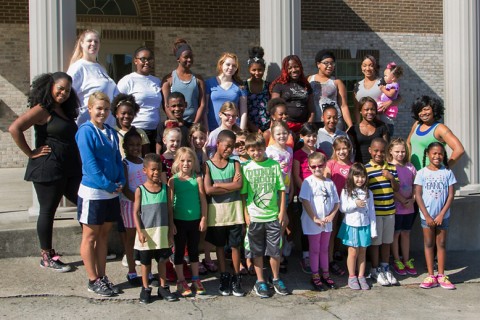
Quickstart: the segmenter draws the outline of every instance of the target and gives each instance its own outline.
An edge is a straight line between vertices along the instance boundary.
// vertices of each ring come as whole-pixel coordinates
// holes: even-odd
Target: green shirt
[[[189,179],[185,181],[179,178],[178,173],[173,176],[174,188],[174,194],[173,207],[174,211],[173,215],[174,219],[182,220],[187,221],[199,220],[201,217],[201,205],[200,200],[198,183],[195,174]]]

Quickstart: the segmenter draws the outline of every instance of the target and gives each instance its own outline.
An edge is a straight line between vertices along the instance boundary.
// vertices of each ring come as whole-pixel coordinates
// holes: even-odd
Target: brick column
[[[67,70],[70,57],[73,51],[74,44],[76,39],[76,0],[29,0],[29,29],[30,51],[30,80],[41,73],[61,71]],[[29,210],[29,220],[36,220],[39,208],[37,198],[35,191],[32,186],[33,197],[32,198],[32,206]],[[32,129],[32,145],[34,145],[34,138]],[[62,211],[69,210],[64,208]]]
[[[266,77],[269,82],[275,79],[280,73],[282,59],[286,56],[292,54],[301,55],[301,0],[260,0],[260,45],[265,49],[265,54],[264,58],[267,64]]]
[[[479,146],[480,136],[479,124],[480,120],[479,106],[480,96],[480,6],[477,0],[444,0],[444,37],[445,105],[446,109],[445,124],[451,129],[464,145],[466,152],[460,162],[453,168],[460,188],[458,194],[478,193],[480,189],[480,150]]]

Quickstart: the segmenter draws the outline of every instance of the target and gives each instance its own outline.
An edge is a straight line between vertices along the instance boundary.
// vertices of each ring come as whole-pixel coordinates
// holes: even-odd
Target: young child
[[[387,107],[383,106],[384,102],[393,101],[397,99],[399,92],[399,85],[397,81],[403,74],[403,69],[401,66],[397,66],[395,62],[390,62],[387,66],[384,72],[384,81],[380,82],[379,87],[382,93],[380,97],[380,101],[377,103],[378,107],[378,113],[380,114],[383,112],[385,116],[389,119],[393,121],[397,117],[398,111],[398,106],[394,105],[391,105]],[[394,124],[388,124],[389,132],[390,136],[393,136],[394,130]]]
[[[262,298],[266,298],[270,296],[269,288],[265,281],[263,272],[264,256],[269,256],[273,275],[273,286],[276,293],[284,296],[289,293],[284,283],[279,277],[279,270],[281,250],[281,230],[289,223],[286,215],[284,185],[280,165],[274,160],[265,157],[266,142],[261,134],[249,134],[246,139],[245,146],[252,160],[243,167],[243,183],[241,192],[244,209],[245,221],[248,227],[248,235],[249,249],[253,259],[257,280],[254,286],[255,293]]]
[[[220,132],[224,130],[236,131],[240,130],[236,124],[236,121],[238,114],[237,108],[233,102],[228,101],[223,103],[220,109],[219,114],[220,122],[220,126],[214,130],[210,132],[208,136],[208,140],[206,144],[206,150],[208,158],[212,158],[216,152],[217,142],[217,138]]]
[[[166,262],[172,253],[171,247],[169,241],[169,220],[167,204],[167,191],[166,186],[161,180],[161,160],[159,155],[152,153],[148,153],[143,161],[143,172],[146,177],[146,181],[135,190],[134,215],[136,228],[135,247],[140,258],[142,274],[142,288],[140,294],[140,303],[150,303],[151,297],[151,289],[149,286],[149,276],[151,273],[151,262],[154,258],[158,264],[158,272],[160,285],[157,292],[159,298],[170,302],[179,300],[176,296],[171,293],[166,281]]]
[[[241,130],[237,132],[236,133],[235,151],[233,152],[234,156],[231,157],[239,161],[242,166],[246,164],[250,161],[250,158],[246,150],[245,145],[245,141],[247,136],[249,132],[245,130]]]
[[[171,178],[172,174],[172,168],[174,160],[175,155],[177,150],[180,146],[182,134],[178,127],[171,128],[166,128],[163,133],[163,142],[166,148],[165,152],[161,155],[161,159],[163,167],[162,174],[165,175],[165,181],[167,181]]]
[[[352,145],[349,139],[345,136],[338,136],[333,142],[333,146],[334,152],[331,160],[328,161],[325,169],[325,177],[330,178],[334,183],[336,187],[339,198],[342,191],[344,189],[349,170],[352,164],[351,160],[352,156]],[[332,223],[332,235],[329,247],[329,262],[330,271],[335,274],[341,276],[345,273],[344,269],[335,261],[334,257],[339,260],[341,260],[342,256],[339,250],[340,246],[340,243],[336,243],[336,238],[339,228],[339,223],[342,219],[337,217],[344,215],[340,209],[340,213],[336,215]],[[330,110],[326,110],[325,115]]]
[[[284,99],[280,98],[276,98],[269,100],[267,105],[268,111],[271,116],[270,126],[276,121],[281,121],[286,123],[288,118],[287,109],[286,103]],[[271,129],[268,129],[263,132],[263,136],[266,142],[267,142],[267,146],[274,142],[271,136]],[[289,135],[287,141],[287,146],[293,149],[294,147],[294,137],[289,129]]]
[[[189,132],[189,128],[188,123],[185,122],[183,118],[184,113],[187,106],[184,95],[179,92],[171,92],[168,96],[166,102],[166,107],[170,112],[174,118],[168,119],[163,122],[160,122],[157,127],[156,150],[156,154],[162,154],[165,150],[165,143],[163,140],[165,128],[169,128],[178,127],[182,135],[181,136],[182,138],[179,146],[189,146],[189,140],[188,142]]]
[[[113,223],[118,220],[120,209],[118,197],[126,183],[117,135],[114,129],[104,123],[110,112],[110,102],[108,96],[101,92],[95,92],[90,95],[88,102],[88,111],[90,115],[90,120],[81,125],[76,135],[76,139],[82,161],[82,180],[78,192],[78,219],[82,227],[82,240],[80,248],[80,252],[88,277],[88,290],[102,296],[111,296],[120,292],[119,288],[113,285],[106,275],[106,263],[108,235]]]
[[[175,269],[177,276],[177,291],[184,297],[192,296],[192,289],[199,295],[205,294],[206,292],[199,278],[198,263],[199,259],[198,248],[200,237],[200,232],[206,231],[207,211],[207,205],[202,177],[195,174],[195,170],[197,159],[195,153],[190,148],[182,147],[176,152],[172,170],[173,176],[169,179],[168,184],[169,204],[168,202],[169,214],[169,221],[170,233],[174,238],[175,248],[174,259]],[[187,244],[189,259],[192,270],[192,288],[189,287],[185,280],[184,271],[184,249]]]
[[[447,157],[445,148],[440,142],[432,142],[425,150],[423,162],[424,166],[427,156],[430,162],[426,167],[417,172],[415,179],[415,198],[420,210],[421,224],[423,229],[425,253],[428,275],[419,286],[426,289],[435,287],[439,285],[443,288],[448,289],[455,289],[455,285],[450,282],[449,278],[445,274],[446,247],[445,246],[449,224],[450,212],[450,208],[454,198],[454,185],[456,181],[454,174],[448,167]],[[436,277],[434,274],[434,250],[435,244],[437,248],[438,268],[438,273]]]
[[[243,209],[240,194],[240,190],[242,187],[242,179],[240,163],[230,157],[234,148],[236,137],[232,131],[228,130],[223,130],[218,134],[217,141],[217,150],[213,157],[206,162],[204,182],[208,205],[208,216],[206,241],[216,246],[216,251],[220,272],[220,279],[219,294],[226,296],[232,294],[239,297],[244,296],[246,292],[242,289],[240,272],[241,258],[240,247],[243,241],[242,233],[244,224]],[[234,273],[233,276],[226,271],[225,250],[225,245],[231,248]]]
[[[312,174],[303,181],[299,195],[302,202],[303,210],[301,218],[303,233],[308,236],[309,244],[309,253],[312,276],[311,282],[315,290],[324,291],[324,283],[328,288],[337,289],[335,282],[330,278],[329,269],[328,249],[332,230],[332,222],[337,213],[339,206],[339,197],[334,183],[328,178],[324,178],[324,172],[326,165],[326,158],[322,153],[315,152],[308,155],[308,164]],[[320,277],[320,268],[323,274]]]
[[[282,174],[285,188],[286,207],[289,203],[289,194],[291,189],[292,183],[291,179],[293,162],[293,151],[291,147],[287,146],[287,141],[289,133],[288,125],[282,121],[274,121],[271,125],[271,138],[275,141],[266,148],[266,156],[278,162],[282,170]],[[290,253],[288,252],[284,253],[282,252],[280,271],[286,274],[288,262],[286,258]]]
[[[117,132],[120,146],[122,146],[120,150],[123,159],[125,156],[125,152],[123,147],[123,140],[125,135],[132,127],[132,123],[136,115],[140,109],[139,105],[137,104],[133,95],[129,95],[121,93],[113,98],[112,105],[112,113],[116,120],[116,124],[115,129]],[[147,135],[144,130],[139,128],[133,127],[140,134],[142,141],[142,147],[140,156],[144,156],[145,154],[149,152],[150,142]]]
[[[328,106],[323,109],[322,117],[324,126],[318,130],[316,147],[321,150],[326,154],[328,160],[331,158],[334,152],[333,147],[333,142],[337,137],[344,136],[348,137],[347,133],[337,128],[338,118],[338,113],[337,109],[333,106]]]
[[[142,139],[139,133],[135,130],[129,130],[123,138],[123,147],[126,155],[123,161],[124,170],[124,174],[126,178],[126,183],[120,195],[120,202],[121,216],[125,230],[123,233],[123,241],[128,268],[127,281],[133,286],[139,286],[140,282],[135,269],[134,251],[134,246],[136,230],[133,207],[135,198],[135,189],[146,181],[146,176],[144,172],[143,159],[141,158],[142,146]]]
[[[369,290],[370,287],[365,278],[366,262],[366,253],[367,247],[371,245],[371,238],[377,237],[376,220],[373,193],[368,189],[367,172],[363,164],[356,162],[350,168],[345,187],[342,191],[340,202],[340,209],[345,215],[338,236],[344,245],[348,246],[348,251],[347,266],[349,274],[348,285],[352,290]],[[356,271],[358,268],[358,278]]]
[[[205,145],[208,139],[208,133],[205,127],[202,123],[194,123],[190,128],[188,138],[189,136],[189,144],[190,148],[194,151],[197,157],[198,163],[198,168],[196,168],[196,173],[203,173],[203,168],[205,163],[208,159],[206,152]]]
[[[371,156],[370,162],[365,165],[367,171],[369,188],[373,194],[376,217],[376,225],[378,237],[372,240],[371,255],[372,262],[371,277],[377,281],[377,283],[383,286],[397,285],[398,283],[389,268],[390,247],[393,240],[395,221],[395,213],[394,192],[399,191],[398,177],[395,166],[385,161],[386,145],[386,141],[380,137],[373,139],[369,148],[369,152]],[[379,261],[379,247],[380,249],[380,264]]]
[[[415,167],[407,161],[409,158],[408,149],[405,140],[401,138],[394,138],[390,143],[388,147],[387,157],[387,161],[395,165],[399,180],[399,191],[394,193],[396,211],[395,218],[395,225],[394,240],[392,244],[392,250],[394,261],[393,269],[398,275],[405,276],[407,273],[411,275],[416,275],[417,273],[409,254],[410,248],[410,233],[415,219],[414,196],[414,181],[416,173]],[[403,259],[400,258],[400,248],[402,255]]]

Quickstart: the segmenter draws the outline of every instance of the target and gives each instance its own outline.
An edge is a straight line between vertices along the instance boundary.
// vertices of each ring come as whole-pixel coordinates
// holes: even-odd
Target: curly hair
[[[71,76],[63,72],[57,72],[53,73],[45,73],[38,76],[32,81],[31,88],[28,97],[28,107],[32,108],[37,105],[41,106],[49,112],[53,110],[55,101],[52,95],[52,89],[56,82],[61,79],[66,79],[72,86],[72,80]],[[79,100],[75,90],[71,87],[69,96],[61,105],[61,107],[67,117],[72,120],[74,120],[78,117]]]
[[[290,60],[294,61],[299,65],[301,74],[297,82],[300,85],[304,87],[309,91],[311,90],[311,87],[304,73],[304,71],[302,63],[300,59],[297,55],[289,55],[283,59],[282,64],[281,75],[272,82],[270,86],[270,92],[272,92],[274,87],[277,83],[284,84],[290,82],[290,77],[288,73],[288,64]]]
[[[140,107],[136,102],[134,95],[121,93],[114,97],[114,98],[111,105],[112,111],[112,115],[116,118],[116,114],[119,107],[123,105],[127,105],[132,107],[134,111],[134,115],[135,115],[139,112],[140,108]]]
[[[443,104],[439,99],[424,95],[424,96],[416,99],[411,106],[412,118],[419,122],[420,124],[423,123],[419,117],[419,113],[421,112],[423,108],[430,106],[432,108],[434,120],[437,121],[443,118],[444,112],[444,108]]]

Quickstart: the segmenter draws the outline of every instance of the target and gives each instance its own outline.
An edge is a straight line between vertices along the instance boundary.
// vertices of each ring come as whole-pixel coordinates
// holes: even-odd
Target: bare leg
[[[395,260],[400,260],[399,248],[399,244],[401,232],[399,231],[395,231],[394,234],[394,239],[392,245],[391,244],[392,254]]]
[[[100,226],[98,237],[95,246],[96,261],[96,265],[98,277],[102,277],[106,275],[106,259],[108,248],[108,237],[110,230],[112,226],[112,222],[106,222]]]
[[[142,263],[141,268],[142,280],[142,284],[144,288],[148,288],[149,286],[149,280],[148,276],[150,272],[151,268],[151,265],[143,265]]]
[[[257,276],[257,280],[261,282],[264,282],[263,267],[263,256],[259,256],[261,257],[255,257],[253,258],[253,262],[255,269],[256,274]]]
[[[128,265],[129,273],[136,273],[136,267],[134,259],[134,246],[136,233],[136,229],[132,228],[126,228],[125,237],[124,247]]]
[[[389,262],[390,250],[391,244],[388,244],[384,243],[380,246],[381,256],[381,262],[383,263],[387,263]]]
[[[358,250],[358,256],[357,260],[358,268],[358,276],[360,277],[364,277],[365,273],[366,265],[366,248],[364,247],[359,247]]]
[[[82,239],[80,248],[80,252],[89,280],[92,281],[97,280],[98,276],[96,265],[96,259],[95,246],[101,226],[97,225],[88,225],[84,224],[82,227]]]
[[[379,246],[377,245],[371,245],[368,250],[370,251],[372,268],[377,268],[379,265]]]
[[[403,258],[404,261],[408,261],[410,259],[409,255],[410,245],[410,231],[403,231],[401,232],[400,241],[400,245]]]
[[[271,257],[270,260],[270,264],[272,271],[273,275],[273,279],[279,279],[280,258],[280,256],[276,257]]]
[[[232,259],[234,271],[234,274],[239,274],[240,270],[241,258],[241,253],[240,248],[236,247],[232,247]]]
[[[435,233],[435,229],[433,228],[423,228],[424,243],[424,247],[426,263],[429,276],[430,275],[434,275],[434,253]]]
[[[438,274],[445,274],[446,251],[446,242],[447,230],[436,229],[436,245],[437,249],[438,269]]]
[[[350,277],[352,277],[356,275],[356,265],[358,257],[359,252],[359,248],[353,247],[348,247],[347,267],[349,274]]]
[[[161,287],[165,287],[167,285],[166,276],[166,260],[164,261],[159,261],[158,264],[158,271],[159,279]]]

